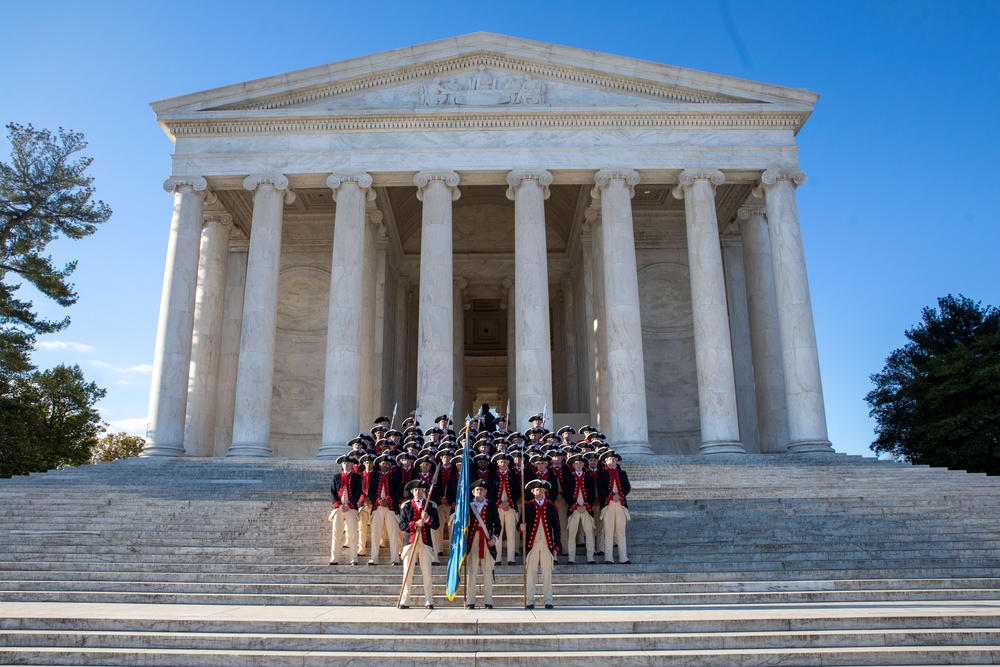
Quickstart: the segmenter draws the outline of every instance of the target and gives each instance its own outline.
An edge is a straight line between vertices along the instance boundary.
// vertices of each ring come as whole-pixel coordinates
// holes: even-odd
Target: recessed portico
[[[407,49],[157,103],[157,118],[176,143],[173,165],[175,216],[161,318],[146,455],[333,456],[378,413],[416,410],[425,423],[454,403],[457,416],[486,401],[503,413],[508,400],[516,429],[535,411],[596,424],[621,451],[632,453],[829,451],[795,195],[804,178],[798,170],[794,137],[817,97],[809,93],[483,33]],[[228,261],[218,260],[218,231],[203,233],[201,253],[184,221],[222,215],[231,218]],[[221,288],[180,288],[200,261],[201,275],[226,273],[222,313],[206,325],[194,314],[212,306]],[[192,365],[192,335],[200,353],[218,361],[217,387],[206,389],[204,362]]]

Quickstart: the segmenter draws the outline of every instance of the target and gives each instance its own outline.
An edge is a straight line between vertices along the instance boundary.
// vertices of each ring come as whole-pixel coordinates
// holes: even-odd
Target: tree
[[[10,164],[0,162],[0,362],[3,375],[25,373],[32,368],[28,358],[36,334],[56,332],[68,326],[69,318],[50,320],[39,317],[31,301],[16,298],[24,280],[63,307],[76,303],[77,295],[68,279],[76,267],[76,262],[70,262],[59,269],[45,253],[47,245],[61,236],[77,240],[93,234],[99,225],[111,217],[111,209],[101,201],[94,201],[93,178],[84,174],[93,159],[75,156],[88,146],[82,134],[61,129],[55,134],[10,122],[6,127],[11,147]]]
[[[109,433],[102,437],[91,453],[91,463],[108,462],[125,459],[140,455],[146,441],[142,437],[130,435],[124,431],[117,433]]]
[[[105,427],[95,406],[107,392],[92,382],[87,383],[79,366],[60,365],[50,370],[33,372],[26,377],[18,377],[6,385],[6,390],[0,398],[0,478],[87,463]]]
[[[865,396],[876,422],[876,438],[870,447],[875,453],[889,453],[896,458],[914,463],[962,469],[994,475],[1000,474],[1000,310],[990,306],[983,307],[962,295],[949,296],[938,299],[938,308],[923,308],[921,324],[904,332],[908,343],[890,354],[882,371],[870,377],[876,388]]]

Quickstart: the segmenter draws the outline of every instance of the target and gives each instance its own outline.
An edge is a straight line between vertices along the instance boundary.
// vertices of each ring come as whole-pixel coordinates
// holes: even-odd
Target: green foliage
[[[145,443],[144,438],[131,435],[125,432],[109,433],[102,437],[91,453],[91,463],[108,462],[125,459],[137,456],[141,453]]]
[[[1000,474],[1000,309],[984,306],[963,296],[949,296],[938,299],[938,309],[924,308],[920,325],[905,332],[908,343],[890,354],[882,371],[871,376],[875,388],[865,397],[877,422],[876,437],[870,448],[877,453],[888,453],[899,459],[916,463],[962,469],[994,475]]]
[[[0,351],[0,362],[6,372],[24,372],[30,368],[28,357],[36,334],[59,331],[68,325],[70,319],[50,320],[39,317],[31,301],[18,298],[17,293],[25,280],[61,306],[71,306],[78,298],[68,279],[76,267],[76,261],[59,268],[45,252],[47,245],[61,236],[76,240],[90,235],[111,216],[111,209],[101,201],[94,201],[93,178],[84,173],[92,162],[91,158],[74,156],[88,146],[82,134],[61,129],[55,134],[10,122],[6,127],[11,147],[10,163],[0,162]]]
[[[104,429],[99,413],[94,406],[107,393],[93,382],[87,383],[79,367],[61,365],[43,372],[36,371],[0,386],[3,394],[0,398],[0,478],[87,463]]]

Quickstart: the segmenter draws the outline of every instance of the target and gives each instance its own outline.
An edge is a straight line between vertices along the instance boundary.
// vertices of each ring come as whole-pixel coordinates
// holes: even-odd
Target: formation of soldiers
[[[492,415],[485,409],[457,433],[448,414],[437,417],[434,426],[423,431],[414,416],[405,420],[397,431],[389,417],[378,416],[370,433],[363,433],[349,442],[350,452],[337,459],[340,470],[334,475],[331,487],[333,529],[330,565],[346,562],[356,566],[365,557],[369,566],[380,566],[380,547],[387,550],[390,565],[403,565],[404,577],[399,606],[407,609],[412,602],[411,583],[416,564],[421,567],[425,606],[432,609],[431,567],[442,564],[454,525],[451,519],[457,503],[463,448],[469,447],[471,493],[466,558],[466,608],[475,608],[477,574],[482,571],[484,607],[492,608],[493,569],[496,564],[516,565],[516,555],[522,555],[525,572],[525,607],[534,609],[535,589],[540,582],[545,608],[553,608],[552,567],[563,554],[568,564],[595,564],[597,555],[612,564],[617,546],[618,563],[629,564],[625,526],[629,519],[627,498],[630,488],[627,472],[620,466],[621,457],[609,446],[603,433],[588,424],[578,430],[566,425],[552,433],[544,427],[545,417],[539,413],[528,420],[533,425],[523,433],[507,431],[506,417]]]

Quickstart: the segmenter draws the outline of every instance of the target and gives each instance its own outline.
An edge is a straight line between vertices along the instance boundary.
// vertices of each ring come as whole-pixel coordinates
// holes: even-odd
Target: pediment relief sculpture
[[[429,106],[471,105],[480,106],[505,105],[536,105],[545,103],[547,87],[545,82],[530,75],[518,76],[491,73],[481,64],[471,77],[435,77],[432,82],[420,85],[419,90],[420,105]]]

